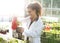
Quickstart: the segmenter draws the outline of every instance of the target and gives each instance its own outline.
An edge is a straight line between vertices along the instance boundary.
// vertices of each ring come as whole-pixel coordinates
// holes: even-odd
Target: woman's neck
[[[37,17],[32,18],[31,21],[34,22],[32,21],[37,21],[39,17],[35,16]]]

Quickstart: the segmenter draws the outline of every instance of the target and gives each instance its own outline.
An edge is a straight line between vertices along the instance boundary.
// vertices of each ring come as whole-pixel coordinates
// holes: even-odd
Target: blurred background
[[[20,20],[27,16],[27,13],[26,13],[26,7],[29,3],[36,1],[40,2],[43,8],[43,14],[42,14],[42,18],[41,18],[43,22],[45,27],[44,27],[44,30],[42,31],[42,35],[41,36],[43,36],[41,37],[41,41],[42,43],[60,43],[60,0],[0,0],[0,33],[2,33],[2,34],[0,34],[0,36],[2,36],[3,38],[7,39],[8,36],[10,38],[12,37],[13,32],[12,32],[13,30],[11,29],[13,24],[15,28],[15,25],[17,26],[18,25],[21,24],[23,22],[17,21],[16,19],[18,18],[18,20]],[[17,38],[18,36],[16,36],[17,34],[16,34],[13,37]],[[22,36],[20,38],[24,38]],[[17,23],[15,23],[16,21]],[[15,23],[15,25],[13,23]],[[16,31],[14,31],[16,33]],[[6,32],[8,32],[8,34]],[[16,17],[18,17],[16,18]],[[16,40],[14,39],[14,40]]]
[[[43,16],[57,17],[57,18],[60,18],[60,0],[22,0],[20,1],[20,0],[0,0],[0,21],[3,21],[3,18],[5,19],[6,18],[6,19],[9,18],[11,20],[12,17],[17,16],[17,17],[23,17],[26,16],[26,12],[25,12],[25,9],[26,7],[30,2],[33,2],[33,1],[39,1],[42,4],[42,7],[43,7],[43,14],[42,14]],[[2,17],[4,17],[2,18]]]

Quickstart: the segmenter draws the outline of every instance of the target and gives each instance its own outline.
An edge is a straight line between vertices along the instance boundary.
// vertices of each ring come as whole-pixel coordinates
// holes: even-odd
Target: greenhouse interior
[[[0,43],[60,43],[60,0],[0,0]],[[38,21],[39,19],[37,20],[37,22],[34,21],[32,21],[33,19],[35,20],[34,17],[32,14],[35,14],[35,13],[37,14],[36,12],[37,12],[38,9],[36,7],[38,7],[38,5],[37,6],[34,6],[34,4],[32,2],[39,2],[42,5],[40,7],[43,7],[38,10],[41,12],[40,9],[42,9],[42,14],[40,19],[42,20],[42,22],[41,21]],[[30,18],[32,22],[31,25],[30,24],[27,24],[29,21],[28,21],[28,18]],[[38,29],[40,27],[40,31]],[[31,19],[30,16],[33,18]],[[41,24],[37,23],[40,22]],[[25,28],[28,28],[27,30]],[[30,3],[32,3],[31,5]],[[30,15],[28,15],[29,13]],[[27,20],[27,22],[25,20]],[[42,29],[42,27],[44,28]],[[34,13],[35,10],[35,13]],[[37,18],[38,18],[38,15]],[[42,23],[43,23],[43,26]],[[36,23],[34,24],[34,23]],[[36,24],[38,24],[36,25]],[[28,26],[28,25],[30,25]],[[35,28],[33,29],[33,28]],[[34,32],[36,32],[34,33]],[[32,38],[30,39],[30,38]],[[36,3],[35,4],[36,4]],[[30,5],[29,4],[30,4]],[[27,7],[28,6],[28,7]],[[28,11],[27,11],[28,10]],[[27,13],[28,12],[28,13]],[[39,12],[38,12],[39,13]],[[27,25],[26,24],[27,24]],[[41,26],[42,25],[42,26]],[[40,32],[40,33],[39,32]],[[27,40],[28,39],[28,40]],[[31,41],[31,42],[30,42]]]

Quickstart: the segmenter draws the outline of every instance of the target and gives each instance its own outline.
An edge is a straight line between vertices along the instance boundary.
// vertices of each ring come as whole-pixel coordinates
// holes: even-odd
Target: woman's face
[[[37,15],[36,14],[36,10],[34,10],[30,8],[29,9],[28,7],[27,12],[30,17],[30,19],[32,19],[36,17]]]

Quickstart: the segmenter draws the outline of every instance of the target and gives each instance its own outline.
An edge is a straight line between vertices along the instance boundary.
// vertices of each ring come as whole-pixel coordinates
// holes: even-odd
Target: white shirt
[[[41,32],[43,29],[43,23],[40,17],[38,20],[33,22],[30,27],[29,29],[25,29],[23,33],[23,35],[27,35],[25,36],[29,37],[29,39],[30,43],[41,43],[40,39],[41,33]],[[31,21],[29,18],[27,21],[26,19],[26,23],[27,25],[26,24],[27,28],[28,28]]]

